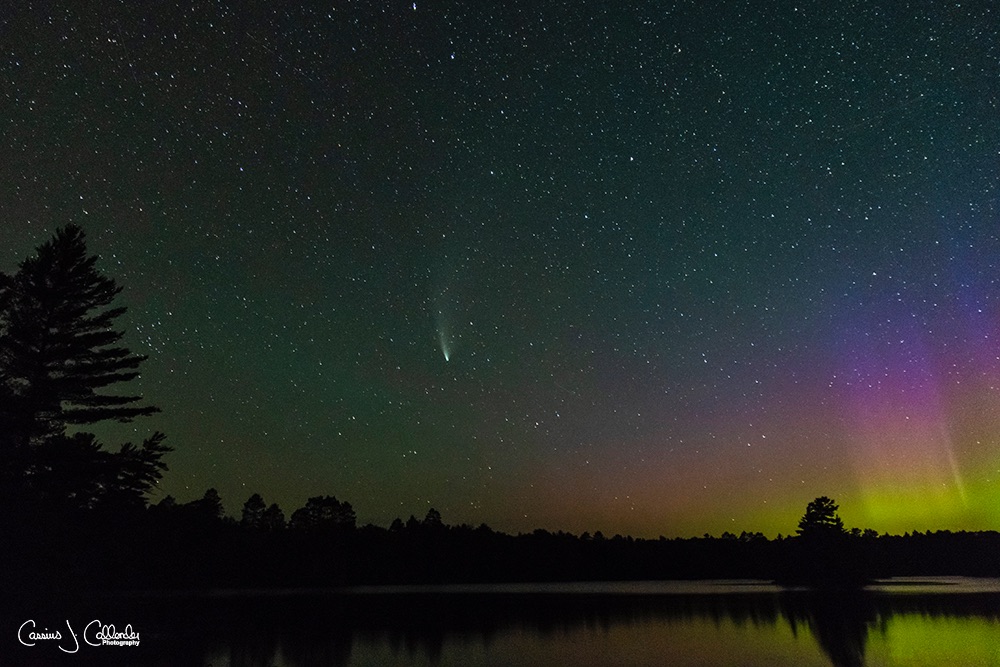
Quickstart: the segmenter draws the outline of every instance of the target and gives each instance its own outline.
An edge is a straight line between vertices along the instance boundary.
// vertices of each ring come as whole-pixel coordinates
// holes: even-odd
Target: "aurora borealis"
[[[160,492],[190,501],[215,486],[234,515],[253,491],[290,512],[312,495],[331,494],[352,503],[360,521],[382,524],[436,507],[448,523],[481,523],[512,532],[544,528],[656,537],[747,530],[790,534],[809,499],[824,494],[838,500],[845,524],[884,531],[1000,529],[1000,24],[990,2],[639,2],[626,9],[595,2],[108,2],[89,5],[59,0],[22,3],[4,15],[0,154],[0,270],[9,271],[63,223],[81,224],[103,270],[122,285],[129,345],[149,357],[136,388],[163,412],[103,434],[109,444],[163,430],[174,448]]]

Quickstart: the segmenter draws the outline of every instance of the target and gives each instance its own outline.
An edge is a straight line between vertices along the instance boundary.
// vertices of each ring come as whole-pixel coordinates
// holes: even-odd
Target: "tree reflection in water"
[[[776,664],[858,666],[866,664],[866,652],[875,644],[879,664],[912,664],[916,660],[955,664],[989,664],[1000,656],[987,642],[969,641],[970,632],[996,633],[1000,628],[1000,593],[903,593],[899,591],[858,591],[847,593],[776,589],[713,593],[666,593],[670,584],[631,585],[626,591],[587,593],[584,585],[571,592],[501,592],[505,589],[456,592],[434,591],[350,594],[339,593],[183,598],[119,601],[117,614],[145,632],[141,647],[131,653],[130,663],[151,665],[193,663],[247,667],[390,664],[547,664],[663,664]],[[924,646],[920,651],[892,644],[916,639]]]

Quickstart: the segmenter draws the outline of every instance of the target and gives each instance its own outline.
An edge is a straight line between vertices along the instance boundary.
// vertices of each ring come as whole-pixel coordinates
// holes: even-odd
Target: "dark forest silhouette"
[[[874,578],[920,575],[1000,576],[1000,535],[996,532],[929,532],[892,536],[843,526],[836,503],[823,495],[808,504],[795,536],[769,539],[759,533],[724,534],[720,537],[653,539],[544,531],[509,536],[484,525],[448,525],[433,507],[421,518],[396,519],[388,528],[358,524],[352,505],[333,496],[315,496],[289,514],[256,492],[245,501],[239,520],[226,517],[221,496],[212,488],[193,502],[179,503],[169,496],[152,505],[147,498],[166,469],[164,435],[155,431],[138,446],[126,443],[111,451],[83,428],[108,420],[130,421],[159,411],[136,396],[111,392],[135,377],[144,358],[125,349],[113,324],[126,309],[112,304],[122,288],[96,270],[96,257],[88,255],[81,228],[63,227],[12,275],[0,274],[0,487],[3,572],[8,590],[64,590],[68,587],[124,589],[318,587],[370,584],[754,578],[814,587],[854,588]]]

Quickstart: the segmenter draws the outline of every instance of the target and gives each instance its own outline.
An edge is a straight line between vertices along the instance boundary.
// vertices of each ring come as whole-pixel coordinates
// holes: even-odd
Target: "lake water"
[[[896,580],[847,595],[783,589],[757,582],[651,582],[481,586],[359,588],[342,591],[133,598],[90,601],[91,610],[121,629],[129,622],[140,635],[140,648],[83,646],[80,657],[127,658],[131,664],[192,664],[218,667],[327,666],[534,666],[673,665],[677,666],[944,665],[1000,665],[1000,580],[938,579]],[[42,658],[42,650],[53,656],[55,646],[19,647],[20,657]],[[81,608],[72,612],[83,619],[88,613]]]

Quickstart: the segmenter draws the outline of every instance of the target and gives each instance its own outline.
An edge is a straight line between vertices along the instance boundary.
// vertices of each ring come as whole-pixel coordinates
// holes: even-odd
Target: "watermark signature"
[[[29,619],[20,626],[17,633],[18,641],[25,646],[34,646],[44,643],[53,642],[64,653],[77,653],[81,645],[77,633],[68,620],[65,621],[66,633],[59,626],[55,631],[43,626],[40,630],[34,619]],[[102,624],[100,620],[94,619],[84,627],[82,633],[83,642],[87,645],[95,647],[108,646],[138,646],[140,640],[139,633],[134,630],[131,624],[126,625],[122,631],[118,631],[114,624]]]

